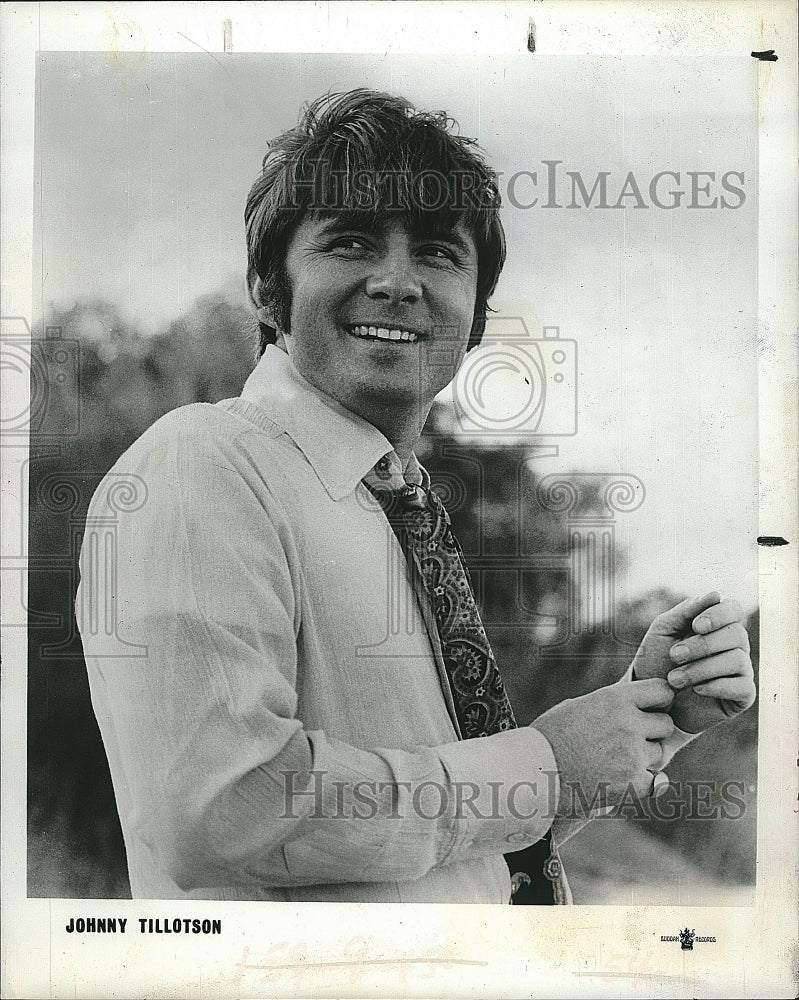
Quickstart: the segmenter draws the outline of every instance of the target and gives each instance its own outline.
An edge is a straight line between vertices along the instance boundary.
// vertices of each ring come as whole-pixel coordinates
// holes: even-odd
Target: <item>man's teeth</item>
[[[354,335],[363,338],[374,338],[383,340],[406,341],[414,342],[418,340],[418,336],[414,333],[404,330],[361,325],[357,325],[351,328]]]

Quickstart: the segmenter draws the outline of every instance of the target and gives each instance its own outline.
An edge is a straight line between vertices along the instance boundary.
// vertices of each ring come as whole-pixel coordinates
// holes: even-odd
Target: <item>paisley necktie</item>
[[[462,551],[452,531],[448,514],[436,493],[421,486],[407,485],[399,490],[382,488],[365,481],[367,487],[381,506],[414,573],[432,607],[459,728],[464,739],[477,738],[516,728],[513,712],[480,617]],[[552,850],[551,839],[548,831],[544,838],[526,849],[504,855],[510,871],[514,904],[552,904],[560,899],[560,859]]]

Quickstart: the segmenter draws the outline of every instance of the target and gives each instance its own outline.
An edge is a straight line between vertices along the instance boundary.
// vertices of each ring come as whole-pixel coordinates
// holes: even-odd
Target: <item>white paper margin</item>
[[[780,61],[760,63],[759,323],[773,350],[760,357],[761,534],[784,536],[790,545],[761,549],[761,661],[757,895],[755,908],[692,908],[691,923],[718,943],[688,953],[660,944],[660,935],[682,924],[685,911],[664,907],[508,908],[329,904],[197,903],[190,907],[195,915],[222,917],[225,929],[222,939],[139,936],[64,940],[63,925],[75,905],[67,900],[25,899],[26,645],[22,628],[2,635],[2,994],[8,997],[444,996],[747,997],[797,995],[797,852],[797,398],[796,365],[797,284],[797,11],[793,0],[641,3],[536,0],[530,3],[251,3],[5,4],[0,12],[2,179],[2,315],[31,316],[35,51],[40,50],[223,51],[226,19],[235,51],[524,52],[529,17],[535,18],[539,53],[624,55],[730,53],[775,48]],[[25,449],[3,448],[3,560],[17,553],[26,499],[8,485],[19,483]],[[174,915],[174,904],[113,901],[113,911],[130,917]],[[4,573],[3,614],[6,621],[23,597],[24,575]],[[27,387],[3,374],[3,411],[18,412]]]

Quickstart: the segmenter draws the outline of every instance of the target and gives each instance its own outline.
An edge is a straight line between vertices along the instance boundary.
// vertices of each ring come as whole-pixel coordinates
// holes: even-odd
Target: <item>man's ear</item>
[[[275,328],[277,327],[270,307],[264,304],[264,283],[253,267],[249,266],[247,271],[246,286],[246,293],[250,310],[259,322]]]

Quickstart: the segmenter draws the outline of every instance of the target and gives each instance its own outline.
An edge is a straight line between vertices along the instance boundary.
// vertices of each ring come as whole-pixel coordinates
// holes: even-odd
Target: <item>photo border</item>
[[[3,213],[1,219],[2,316],[31,318],[35,57],[39,50],[184,51],[247,51],[520,52],[527,46],[533,18],[536,54],[685,55],[775,50],[779,60],[759,63],[759,336],[766,346],[759,358],[760,536],[785,538],[789,544],[760,546],[761,656],[759,703],[758,876],[755,907],[691,907],[690,926],[716,940],[689,953],[659,940],[685,924],[684,907],[598,907],[538,908],[381,904],[318,904],[113,900],[113,912],[130,917],[222,917],[223,938],[89,937],[68,937],[62,927],[76,908],[74,900],[26,898],[26,630],[2,631],[2,991],[5,996],[259,996],[759,996],[796,994],[797,767],[797,422],[796,384],[797,246],[796,6],[789,0],[662,3],[539,0],[532,4],[451,3],[47,4],[6,4],[0,11],[0,44]],[[27,455],[24,444],[3,447],[3,483],[20,482]],[[5,526],[26,524],[23,495],[3,487],[1,515]],[[3,372],[3,413],[15,413],[26,403],[27,385]],[[24,606],[24,574],[20,573],[18,592],[4,580],[3,621]],[[18,531],[3,532],[3,560]],[[91,912],[110,908],[92,900]]]

